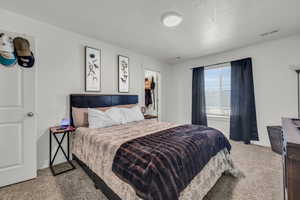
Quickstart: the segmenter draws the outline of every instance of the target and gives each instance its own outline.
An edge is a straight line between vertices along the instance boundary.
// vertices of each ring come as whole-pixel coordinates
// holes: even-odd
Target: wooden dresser
[[[283,134],[283,153],[284,187],[284,200],[300,200],[300,120],[298,119],[282,118]]]

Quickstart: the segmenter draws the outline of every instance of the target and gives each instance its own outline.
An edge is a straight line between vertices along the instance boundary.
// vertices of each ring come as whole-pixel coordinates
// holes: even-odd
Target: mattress
[[[77,129],[75,135],[72,148],[72,152],[92,170],[96,174],[122,199],[131,200],[139,200],[140,198],[136,194],[135,190],[128,184],[117,177],[112,170],[113,161],[117,151],[122,144],[128,141],[160,131],[178,126],[178,124],[165,122],[159,122],[156,120],[145,120],[137,122],[133,122],[121,125],[98,129],[80,128]],[[190,199],[202,199],[225,171],[234,172],[234,166],[227,149],[224,149],[212,158],[210,160],[202,170],[180,194],[180,200]]]

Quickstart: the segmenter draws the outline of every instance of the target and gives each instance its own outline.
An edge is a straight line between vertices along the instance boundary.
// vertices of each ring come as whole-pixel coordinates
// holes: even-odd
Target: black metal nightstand
[[[158,119],[158,116],[150,115],[144,115],[144,119]]]
[[[50,128],[49,137],[50,135],[49,154],[50,154],[49,161],[50,168],[53,175],[54,176],[70,171],[76,169],[76,168],[72,162],[70,160],[70,152],[69,148],[70,144],[70,134],[75,131],[75,128],[71,126],[65,127],[66,128],[62,128],[59,126],[55,126],[57,127],[52,127]],[[67,161],[71,166],[69,169],[56,173],[53,167],[53,164],[59,150],[61,150]],[[52,156],[52,137],[53,135],[55,139],[58,145],[58,146],[55,153],[53,159]],[[67,155],[63,148],[62,146],[65,136],[67,136]],[[56,135],[63,134],[61,140],[58,139]]]

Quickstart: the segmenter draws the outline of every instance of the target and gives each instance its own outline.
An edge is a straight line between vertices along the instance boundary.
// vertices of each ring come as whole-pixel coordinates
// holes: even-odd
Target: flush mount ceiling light
[[[162,15],[162,16],[161,20],[164,25],[168,27],[173,27],[177,26],[181,23],[183,19],[181,15],[178,13],[171,11],[173,12],[168,12]]]

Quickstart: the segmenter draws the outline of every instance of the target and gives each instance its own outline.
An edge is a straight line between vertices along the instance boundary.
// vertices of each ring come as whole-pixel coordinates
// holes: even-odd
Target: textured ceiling
[[[174,57],[180,56],[183,60],[224,51],[271,39],[275,39],[296,33],[300,31],[300,1],[298,0],[151,0],[90,0],[86,1],[56,0],[47,1],[35,0],[28,0],[24,1],[14,0],[0,0],[0,7],[24,15],[82,34],[118,45],[125,48],[128,48],[170,63],[181,62]],[[184,20],[180,26],[173,28],[164,27],[160,22],[161,16],[165,11],[176,11],[183,15]],[[270,31],[280,29],[279,33],[266,37],[261,37],[259,34]]]

